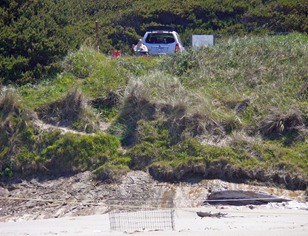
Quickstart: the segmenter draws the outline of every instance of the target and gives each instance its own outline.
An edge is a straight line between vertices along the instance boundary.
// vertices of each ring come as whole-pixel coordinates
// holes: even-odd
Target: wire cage
[[[174,217],[174,201],[173,203],[174,195],[174,191],[163,191],[156,195],[149,196],[148,198],[122,198],[110,199],[107,202],[110,211],[109,212],[110,230],[113,231],[124,232],[128,233],[144,231],[167,231],[174,230],[175,226]]]
[[[130,212],[118,212],[120,211],[109,212],[110,228],[111,231],[129,232],[148,231],[167,231],[174,230],[174,209],[170,208],[162,209],[152,209],[147,209]]]

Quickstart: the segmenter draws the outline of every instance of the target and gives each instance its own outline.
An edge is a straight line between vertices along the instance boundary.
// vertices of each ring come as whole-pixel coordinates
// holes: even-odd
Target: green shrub
[[[80,171],[90,169],[94,169],[103,164],[109,159],[117,156],[118,154],[119,141],[113,137],[109,135],[100,134],[81,136],[73,134],[65,134],[64,136],[57,140],[51,145],[46,147],[41,153],[49,170],[62,173],[68,171]]]
[[[134,169],[144,170],[153,162],[158,159],[159,159],[162,154],[160,147],[154,146],[156,145],[148,142],[144,142],[140,145],[137,145],[132,148],[129,152],[128,154],[131,158],[131,168]]]

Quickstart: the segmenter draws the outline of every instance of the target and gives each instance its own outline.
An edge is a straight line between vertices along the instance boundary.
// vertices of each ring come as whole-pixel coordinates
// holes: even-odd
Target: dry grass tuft
[[[296,107],[292,107],[294,108],[291,108],[285,112],[279,111],[281,110],[274,109],[269,113],[261,123],[259,127],[259,129],[263,135],[274,134],[281,134],[285,132],[294,130],[300,127],[304,126],[304,114]]]
[[[261,145],[262,143],[262,137],[260,135],[248,136],[246,132],[244,131],[234,131],[230,136],[229,145],[233,146],[239,143],[247,143]]]
[[[82,93],[79,89],[75,88],[71,89],[64,98],[51,104],[46,108],[42,109],[39,113],[39,117],[43,120],[48,123],[55,124],[60,124],[69,123],[79,118],[83,110],[86,106],[86,101]]]
[[[44,122],[59,126],[69,127],[72,126],[76,126],[75,128],[80,131],[90,132],[94,132],[94,131],[99,129],[98,116],[96,116],[87,104],[87,100],[80,89],[76,88],[72,88],[67,94],[64,98],[51,104],[46,108],[40,109],[38,112],[38,117],[44,121]]]
[[[303,82],[303,83],[299,92],[299,95],[303,97],[303,98],[307,98],[308,100],[308,79],[307,77],[307,81]]]
[[[16,111],[17,108],[18,110],[19,104],[19,99],[14,89],[8,88],[2,88],[0,92],[0,108],[4,114],[8,114],[11,112]]]
[[[100,108],[107,108],[111,109],[112,108],[120,105],[121,100],[123,96],[122,91],[120,88],[119,90],[115,91],[109,91],[107,95],[105,96],[99,97],[92,100],[91,101],[91,105],[95,108],[99,109]]]
[[[137,80],[133,82],[130,86],[128,86],[124,94],[123,108],[122,112],[122,116],[125,116],[126,119],[131,120],[148,119],[152,117],[155,111],[155,101],[151,100],[148,89],[146,87],[142,82]]]

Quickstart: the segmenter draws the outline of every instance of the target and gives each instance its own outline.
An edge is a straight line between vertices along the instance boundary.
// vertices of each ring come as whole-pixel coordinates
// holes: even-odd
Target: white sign
[[[213,46],[214,44],[215,39],[214,35],[191,35],[191,44],[192,48],[200,47],[205,46],[205,47],[209,46]]]

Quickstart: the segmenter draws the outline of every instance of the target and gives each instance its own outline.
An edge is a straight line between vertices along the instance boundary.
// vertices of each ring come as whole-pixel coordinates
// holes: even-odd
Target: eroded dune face
[[[262,192],[282,198],[288,199],[294,201],[278,203],[280,202],[271,203],[273,207],[297,207],[296,203],[305,205],[300,206],[308,208],[307,203],[303,203],[305,200],[305,191],[292,191],[276,188],[230,183],[219,180],[204,180],[176,183],[159,182],[155,180],[147,173],[140,171],[132,171],[123,176],[120,182],[116,184],[108,184],[100,182],[94,179],[91,172],[85,172],[70,176],[55,178],[28,179],[28,180],[7,182],[0,187],[0,221],[54,218],[69,216],[76,216],[98,214],[105,213],[115,209],[119,210],[130,211],[138,210],[146,208],[181,208],[200,207],[204,205],[204,200],[208,197],[210,193],[216,190],[230,190]]]

